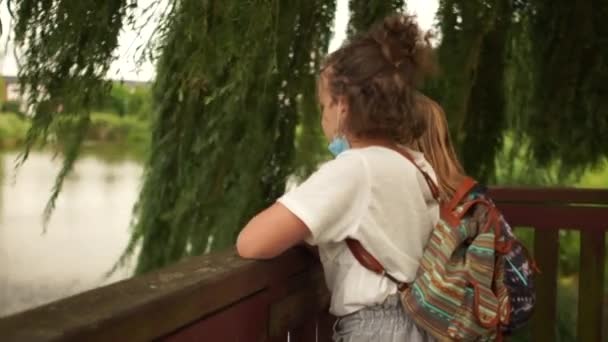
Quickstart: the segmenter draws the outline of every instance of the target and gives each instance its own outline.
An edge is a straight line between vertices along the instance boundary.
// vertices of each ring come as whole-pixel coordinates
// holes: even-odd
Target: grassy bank
[[[91,125],[85,139],[85,145],[110,145],[142,153],[146,151],[148,146],[150,133],[149,126],[147,121],[135,116],[120,116],[109,113],[96,112],[91,115]],[[24,141],[26,133],[30,126],[29,119],[14,113],[0,113],[0,148],[17,148],[21,146]]]
[[[0,148],[12,148],[20,146],[23,141],[24,141],[25,135],[30,126],[29,121],[14,113],[0,112]]]
[[[578,182],[577,187],[598,188],[608,188],[608,160],[606,160],[597,167],[590,170],[584,174]]]
[[[86,142],[100,145],[113,146],[122,148],[139,156],[145,155],[149,147],[150,135],[150,130],[148,121],[135,116],[119,116],[109,113],[93,113],[91,117],[91,124],[86,138]]]

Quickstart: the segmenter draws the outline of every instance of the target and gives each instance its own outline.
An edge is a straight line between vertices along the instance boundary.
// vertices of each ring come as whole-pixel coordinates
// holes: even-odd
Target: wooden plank
[[[326,287],[322,271],[317,269],[314,273],[304,274],[293,277],[283,282],[278,290],[284,292],[286,287],[290,291],[282,298],[273,302],[270,309],[269,327],[269,334],[272,339],[283,336],[286,332],[309,323],[308,320],[315,320],[318,314],[326,308],[329,302],[329,293]],[[271,288],[271,293],[277,290]]]
[[[581,232],[580,251],[579,300],[578,298],[578,322],[577,331],[578,341],[602,341],[602,317],[604,298],[603,294],[605,253],[605,233],[599,230],[591,232]]]
[[[313,316],[308,318],[304,323],[294,329],[290,330],[290,335],[289,342],[308,342],[317,340],[317,336],[318,316]]]
[[[320,313],[318,320],[318,325],[317,329],[318,337],[317,342],[329,342],[333,341],[333,325],[337,318],[330,314],[328,309]]]
[[[542,274],[535,275],[536,293],[536,303],[534,316],[532,322],[532,341],[557,341],[557,287],[558,265],[559,241],[558,229],[540,229],[535,231],[534,242],[534,256]]]
[[[602,189],[588,189],[566,188],[527,188],[505,187],[491,187],[489,190],[491,196],[495,202],[511,202],[531,204],[536,203],[540,204],[545,203],[558,203],[581,204],[608,204],[608,190]]]
[[[551,229],[579,229],[582,231],[605,231],[606,228],[598,226],[597,222],[608,222],[608,208],[604,207],[590,207],[555,205],[549,205],[537,206],[525,204],[497,203],[497,206],[501,211],[508,222],[513,226],[531,226],[538,230]]]
[[[267,340],[268,331],[268,327],[267,323],[269,310],[267,291],[263,291],[224,309],[207,316],[199,321],[159,339],[159,341],[172,342],[220,341],[232,342],[245,341],[250,341],[254,342]]]
[[[0,341],[78,341],[149,340],[162,336],[243,299],[291,276],[313,268],[321,268],[304,249],[293,249],[278,258],[267,261],[243,260],[236,255],[234,250],[191,258],[163,269],[90,291],[18,314],[0,319]]]
[[[335,321],[335,317],[328,313],[328,309],[318,313],[314,319],[310,319],[301,327],[292,330],[290,336],[290,342],[307,342],[311,341],[324,342],[331,342],[333,337],[333,325]]]

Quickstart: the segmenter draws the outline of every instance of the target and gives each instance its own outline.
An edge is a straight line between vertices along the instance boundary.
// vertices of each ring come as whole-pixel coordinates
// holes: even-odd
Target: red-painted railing
[[[319,263],[307,250],[298,248],[289,251],[280,257],[269,261],[250,261],[239,258],[233,250],[192,258],[160,270],[90,291],[22,313],[0,319],[0,341],[148,341],[152,340],[171,341],[278,341],[293,341],[331,341],[332,321],[327,313],[328,295]]]
[[[511,225],[534,228],[534,256],[542,272],[536,277],[537,295],[537,305],[532,326],[532,341],[557,341],[557,296],[559,245],[559,230],[580,230],[580,260],[577,331],[577,340],[582,341],[602,341],[602,328],[604,288],[605,233],[608,228],[608,190],[572,189],[537,189],[493,188],[492,196]]]
[[[181,341],[331,341],[333,318],[327,314],[328,298],[320,266],[305,250],[295,249],[272,261],[248,261],[240,259],[231,251],[192,258],[158,271],[94,290],[19,314],[0,319],[0,341],[43,341],[60,340],[83,341],[133,341],[156,340]],[[559,242],[558,229],[577,229],[581,231],[581,245],[580,290],[578,304],[578,340],[583,341],[600,341],[602,336],[602,311],[605,232],[608,227],[608,190],[573,190],[493,188],[492,196],[512,225],[530,227],[535,229],[534,254],[543,273],[537,276],[538,296],[537,310],[532,326],[532,341],[556,341],[556,313]]]

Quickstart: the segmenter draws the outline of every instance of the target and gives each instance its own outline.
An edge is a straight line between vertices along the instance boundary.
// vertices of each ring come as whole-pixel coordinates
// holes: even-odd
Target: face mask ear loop
[[[333,139],[334,138],[337,138],[341,136],[342,132],[341,125],[341,117],[340,113],[337,113],[337,124]]]
[[[345,135],[342,128],[342,122],[343,112],[338,112],[336,132],[334,135],[334,138],[339,138],[341,137],[346,139]]]

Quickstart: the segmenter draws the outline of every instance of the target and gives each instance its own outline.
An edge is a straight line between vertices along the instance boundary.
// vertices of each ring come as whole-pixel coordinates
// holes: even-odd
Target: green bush
[[[584,173],[578,182],[577,186],[587,188],[608,188],[608,160],[604,160],[604,161],[595,167]]]
[[[131,145],[138,145],[147,144],[149,137],[149,130],[147,122],[137,117],[129,116],[122,117],[109,113],[93,113],[91,117],[92,121],[87,140],[103,142],[108,142],[121,143]]]
[[[18,101],[6,101],[2,104],[1,108],[2,112],[17,113],[21,113],[20,106],[20,102]]]
[[[18,145],[23,142],[28,129],[29,129],[30,125],[28,121],[20,117],[19,114],[2,112],[0,115],[0,147],[14,147]]]
[[[152,101],[151,94],[149,87],[144,85],[131,88],[119,82],[114,82],[109,93],[96,100],[96,104],[94,107],[94,111],[108,113],[112,113],[121,116],[130,115],[145,116],[149,113]]]
[[[127,112],[129,115],[133,115],[137,116],[141,118],[148,118],[152,112],[152,97],[150,89],[142,86],[143,87],[138,87],[130,94],[128,103],[127,104]]]

